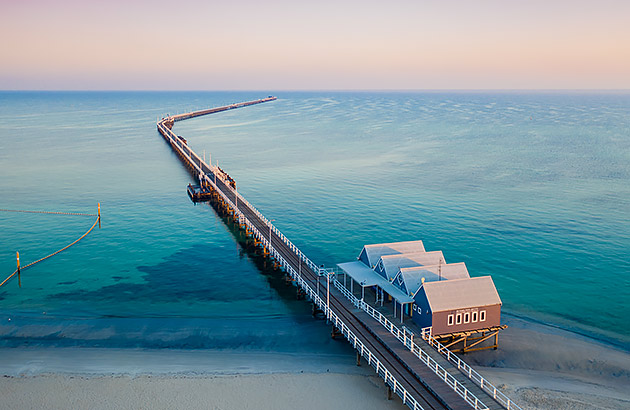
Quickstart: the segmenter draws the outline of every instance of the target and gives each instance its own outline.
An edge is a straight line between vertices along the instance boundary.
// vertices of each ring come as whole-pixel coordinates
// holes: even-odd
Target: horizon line
[[[377,92],[390,92],[394,93],[398,92],[402,93],[409,92],[487,92],[491,91],[496,92],[630,92],[630,88],[463,88],[459,89],[455,88],[421,88],[399,89],[381,89],[377,88],[373,89],[314,89],[306,88],[302,89],[196,89],[94,89],[0,89],[0,92],[261,92],[265,93],[272,92]]]

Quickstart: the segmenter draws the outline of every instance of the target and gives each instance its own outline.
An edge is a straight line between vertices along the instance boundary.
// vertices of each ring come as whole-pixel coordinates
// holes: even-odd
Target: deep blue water
[[[344,351],[341,344],[330,341],[327,327],[311,318],[308,304],[295,300],[293,291],[259,270],[241,250],[230,232],[208,205],[192,205],[184,191],[192,179],[155,129],[156,117],[277,94],[278,101],[181,122],[175,128],[199,154],[204,152],[238,181],[239,191],[315,261],[329,265],[354,259],[364,243],[423,239],[428,250],[443,250],[447,262],[465,262],[472,276],[492,275],[503,301],[503,311],[559,325],[630,349],[630,93],[468,93],[129,92],[1,92],[0,103],[0,208],[94,213],[101,202],[103,227],[66,252],[23,272],[21,290],[14,280],[0,290],[0,346],[51,345],[235,348],[278,351]],[[15,269],[15,251],[20,251],[23,265],[69,243],[89,228],[94,218],[0,212],[0,281]]]

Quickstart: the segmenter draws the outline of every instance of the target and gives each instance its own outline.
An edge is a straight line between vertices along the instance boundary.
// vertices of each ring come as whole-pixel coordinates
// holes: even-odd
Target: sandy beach
[[[399,409],[404,408],[399,401],[387,400],[384,385],[376,376],[340,374],[336,373],[320,374],[283,374],[248,375],[186,376],[103,376],[95,377],[81,376],[51,375],[5,379],[2,383],[2,409],[68,409],[72,408],[97,409],[289,409],[356,408],[358,404],[364,409]]]
[[[472,353],[462,357],[524,409],[630,409],[630,354],[614,347],[564,330],[504,315],[503,322],[511,326],[500,335],[500,346],[497,351],[489,350]]]
[[[33,348],[0,350],[2,372],[5,376],[0,379],[0,409],[67,409],[71,408],[102,409],[286,409],[356,408],[359,404],[363,409],[405,409],[400,400],[387,400],[387,391],[382,380],[366,366],[356,367],[353,356],[297,356],[289,354],[258,354],[245,352],[151,351],[125,349]]]
[[[185,409],[319,409],[324,408],[405,409],[398,397],[388,402],[383,382],[366,366],[356,367],[353,355],[306,355],[237,351],[103,349],[95,348],[26,348],[0,349],[0,394],[2,398],[0,409],[58,409],[77,408],[110,409],[118,408]],[[502,334],[499,349],[468,354],[464,358],[499,387],[524,409],[630,409],[630,355],[626,352],[572,333],[508,316],[505,321],[511,326]]]

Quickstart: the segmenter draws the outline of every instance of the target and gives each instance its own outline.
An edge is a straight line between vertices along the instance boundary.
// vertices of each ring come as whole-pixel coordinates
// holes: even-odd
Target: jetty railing
[[[368,362],[385,381],[392,391],[400,397],[405,405],[415,410],[425,410],[420,404],[378,359],[349,328],[343,321],[327,304],[302,276],[300,272],[296,271],[275,248],[268,238],[261,233],[255,225],[245,217],[234,202],[214,183],[213,179],[202,173],[202,178],[214,188],[238,215],[239,220],[248,226],[248,227],[268,249],[271,256],[279,262],[314,303],[324,312],[326,316],[353,346]],[[263,216],[233,189],[235,200],[247,204],[251,211],[261,218],[279,238],[315,272],[320,273],[319,268],[311,261],[294,245],[283,235]],[[182,143],[173,132],[162,124],[158,122],[158,127],[167,135],[170,143],[177,145],[195,168],[202,172],[202,167],[193,161],[193,157],[199,158],[187,145]],[[217,177],[215,172],[212,177]]]
[[[386,383],[402,400],[402,403],[415,410],[418,409],[425,410],[417,401],[397,380],[391,373],[354,334],[339,317],[327,304],[311,286],[306,282],[298,272],[279,255],[279,261],[283,261],[285,267],[291,276],[306,293],[311,300],[326,314],[326,316],[353,346],[368,362],[375,370],[378,375],[384,379]]]
[[[447,360],[456,365],[459,370],[481,388],[491,395],[493,398],[508,410],[523,410],[490,382],[482,376],[468,364],[434,338],[431,333],[431,327],[422,329],[421,338],[443,355]],[[423,358],[422,353],[426,354],[414,342],[415,334],[404,326],[400,329],[390,321],[387,317],[364,301],[359,299],[346,288],[342,283],[335,279],[335,285],[354,305],[363,310],[375,319],[425,363],[429,368],[434,369],[436,365],[428,362]],[[460,392],[451,383],[447,382],[455,391]],[[472,400],[467,400],[469,404],[473,405]],[[431,361],[433,359],[427,356]]]
[[[368,304],[363,300],[359,299],[339,281],[335,279],[335,285],[356,307],[361,309],[367,313],[381,324],[430,369],[465,400],[469,404],[475,409],[487,409],[488,407],[445,369],[417,345],[414,341],[415,334],[404,327],[401,329],[395,325],[380,312]]]
[[[399,328],[380,312],[355,296],[330,272],[320,267],[312,261],[261,213],[231,186],[227,182],[222,173],[218,171],[218,167],[206,163],[164,124],[162,120],[158,122],[158,128],[167,135],[170,143],[177,146],[203,178],[214,188],[238,215],[239,221],[245,224],[269,250],[271,256],[277,260],[296,282],[346,337],[376,371],[402,400],[413,409],[423,409],[418,402],[410,395],[381,363],[374,356],[327,305],[302,277],[301,272],[297,272],[272,245],[268,234],[262,234],[238,209],[239,202],[245,205],[303,262],[313,271],[321,275],[327,275],[333,284],[353,305],[363,310],[382,325],[462,398],[476,410],[489,409],[486,405],[425,352],[414,342],[415,334],[406,328]],[[466,363],[432,337],[425,339],[426,334],[423,329],[422,339],[435,348],[474,382],[507,409],[521,410],[521,408]],[[182,114],[164,120],[179,121],[208,113],[223,111],[212,109],[194,113],[198,115]],[[234,196],[234,202],[215,184],[218,177],[232,192]],[[234,104],[227,109],[245,106],[242,104]],[[208,177],[207,173],[211,173],[213,178]]]
[[[481,388],[493,396],[493,398],[509,410],[523,410],[496,387],[476,371],[432,336],[432,327],[422,328],[421,337],[452,363],[472,380]]]

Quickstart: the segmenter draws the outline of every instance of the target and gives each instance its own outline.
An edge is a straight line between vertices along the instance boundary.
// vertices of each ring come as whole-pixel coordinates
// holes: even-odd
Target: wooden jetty
[[[446,409],[454,410],[475,409],[520,409],[517,405],[465,363],[428,334],[415,335],[403,327],[399,328],[368,304],[352,295],[341,283],[332,269],[325,269],[314,263],[238,192],[234,180],[217,166],[205,163],[189,146],[187,142],[172,131],[175,122],[200,116],[275,100],[272,96],[268,98],[161,118],[157,124],[157,129],[200,183],[198,187],[189,186],[188,192],[192,199],[210,200],[216,210],[231,217],[286,274],[288,279],[300,289],[300,294],[312,301],[314,313],[320,311],[333,326],[333,337],[343,335],[357,351],[357,365],[363,360],[368,363],[385,382],[389,393],[398,395],[404,404],[413,410]]]

